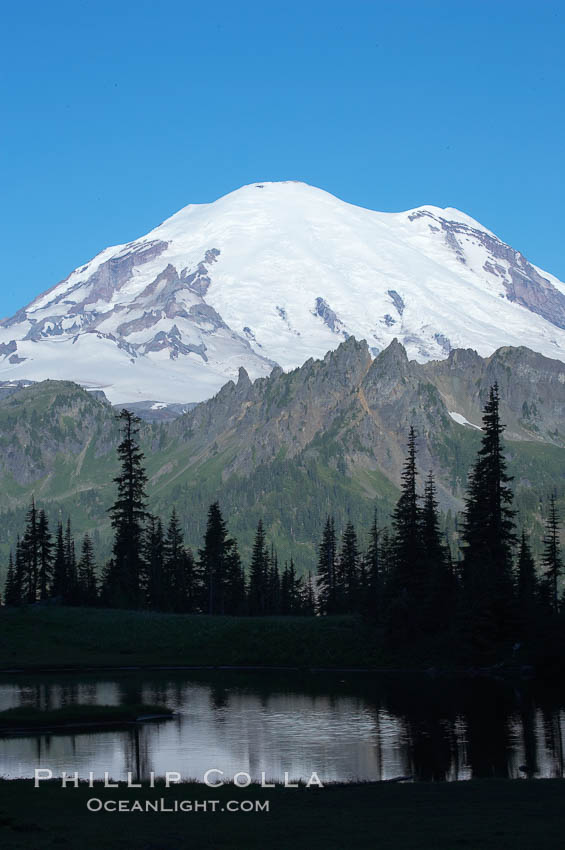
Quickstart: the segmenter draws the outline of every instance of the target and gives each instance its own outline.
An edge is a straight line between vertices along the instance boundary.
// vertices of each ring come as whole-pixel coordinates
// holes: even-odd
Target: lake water
[[[259,782],[262,774],[271,780],[308,779],[315,771],[322,782],[391,779],[402,776],[422,780],[463,780],[475,777],[563,777],[564,697],[553,692],[541,691],[528,684],[514,686],[497,681],[434,679],[424,676],[400,677],[353,674],[314,674],[177,671],[143,672],[117,674],[28,676],[0,675],[0,709],[23,705],[51,708],[71,704],[139,702],[165,704],[179,713],[173,720],[129,729],[0,739],[0,775],[9,778],[33,776],[35,767],[50,767],[57,776],[62,770],[102,779],[106,771],[115,780],[125,780],[129,770],[137,780],[175,770],[184,778],[201,780],[208,769],[222,770],[226,780],[243,771]]]

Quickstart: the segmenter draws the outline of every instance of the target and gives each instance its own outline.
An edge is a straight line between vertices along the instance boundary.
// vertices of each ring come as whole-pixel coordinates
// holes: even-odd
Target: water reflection
[[[177,771],[185,778],[201,778],[211,768],[222,770],[227,778],[242,770],[255,779],[283,780],[284,774],[306,780],[315,771],[323,781],[383,780],[405,775],[421,781],[450,781],[479,777],[563,777],[563,735],[565,696],[526,684],[518,687],[495,681],[433,679],[426,677],[376,677],[352,675],[346,679],[317,675],[211,672],[200,673],[191,671],[90,676],[71,675],[0,678],[0,709],[21,705],[51,708],[72,704],[161,703],[179,712],[173,721],[127,729],[0,739],[0,776],[32,776],[35,767],[49,767],[57,774],[64,770],[102,778],[106,771],[116,779],[125,779],[129,770],[135,779],[146,780],[152,771],[160,777],[167,771]]]

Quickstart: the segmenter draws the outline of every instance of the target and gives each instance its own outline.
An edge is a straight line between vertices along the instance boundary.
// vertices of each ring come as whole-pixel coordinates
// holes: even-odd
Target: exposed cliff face
[[[351,468],[380,470],[395,484],[399,483],[408,428],[413,424],[419,433],[420,461],[423,469],[433,468],[443,480],[453,479],[449,468],[451,463],[440,444],[456,445],[459,440],[473,439],[482,423],[482,410],[492,383],[500,384],[502,418],[508,424],[508,439],[565,446],[565,365],[524,349],[501,349],[489,358],[481,358],[471,350],[455,350],[446,360],[422,364],[409,360],[403,346],[396,340],[372,361],[366,342],[350,338],[320,361],[308,361],[303,367],[287,374],[278,369],[268,378],[251,382],[243,370],[237,383],[230,382],[212,399],[171,424],[171,433],[191,446],[201,461],[215,453],[237,447],[225,462],[222,475],[247,474],[258,464],[267,463],[283,452],[286,459],[298,458],[303,452],[314,451],[319,440],[330,435]],[[460,476],[457,488],[464,487],[464,479]]]
[[[453,351],[447,360],[422,365],[422,373],[430,378],[437,386],[451,411],[461,413],[472,423],[480,425],[482,409],[488,396],[489,387],[498,382],[502,398],[503,415],[509,437],[565,445],[565,368],[562,362],[544,357],[523,347],[517,348],[506,347],[498,350],[490,357],[482,359],[474,351]]]
[[[289,374],[276,367],[269,377],[251,381],[245,369],[240,368],[237,381],[230,381],[211,399],[172,419],[160,413],[162,406],[157,403],[144,413],[152,421],[167,422],[161,438],[167,445],[177,442],[192,463],[201,463],[221,451],[230,450],[222,471],[224,479],[233,473],[246,475],[259,464],[268,463],[283,452],[286,459],[296,458],[330,436],[350,465],[382,470],[395,484],[399,483],[407,431],[412,424],[418,429],[422,468],[434,467],[441,476],[443,462],[437,451],[438,439],[455,441],[481,428],[482,412],[490,387],[497,382],[501,397],[501,413],[509,439],[565,447],[565,365],[524,349],[502,348],[486,359],[469,350],[453,350],[446,360],[421,364],[408,358],[405,349],[396,339],[373,360],[366,343],[351,337],[321,360],[310,360]],[[0,466],[22,484],[49,473],[57,453],[80,454],[87,440],[101,454],[113,447],[104,435],[116,433],[112,409],[106,402],[67,383],[45,382],[26,388],[15,386],[4,389],[0,398],[1,436],[4,446],[19,446],[0,455]],[[40,466],[25,459],[42,456]]]
[[[386,214],[357,208],[306,184],[282,182],[247,186],[213,203],[186,207],[147,235],[127,244],[108,248],[0,325],[0,380],[69,379],[88,387],[102,387],[114,403],[150,400],[184,404],[208,399],[243,367],[253,379],[268,375],[275,364],[289,371],[312,357],[320,358],[350,337],[365,338],[374,357],[398,337],[412,359],[422,362],[445,357],[454,349],[473,347],[487,357],[502,345],[525,346],[565,362],[565,284],[539,269],[473,219],[456,210],[425,207],[402,213]]]
[[[428,224],[433,233],[439,224],[447,245],[451,248],[458,262],[464,265],[468,264],[465,249],[465,242],[475,242],[484,248],[487,256],[483,265],[484,272],[501,280],[508,300],[520,304],[532,312],[541,316],[556,327],[565,328],[565,293],[555,285],[537,269],[518,251],[504,243],[493,234],[482,229],[472,227],[462,222],[451,221],[426,211],[417,211],[409,217],[414,220],[423,216],[433,220],[435,224]]]

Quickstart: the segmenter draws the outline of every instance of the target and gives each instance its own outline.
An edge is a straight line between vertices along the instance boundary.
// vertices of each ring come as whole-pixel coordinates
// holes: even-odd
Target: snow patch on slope
[[[449,411],[450,416],[457,424],[469,426],[478,430],[482,431],[482,427],[475,425],[466,419],[462,414],[455,412]]]

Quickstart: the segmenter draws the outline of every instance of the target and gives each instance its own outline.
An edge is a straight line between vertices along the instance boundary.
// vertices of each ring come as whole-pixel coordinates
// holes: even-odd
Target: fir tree
[[[352,613],[360,610],[359,602],[360,598],[359,563],[359,552],[356,532],[352,523],[348,522],[343,534],[341,549],[338,560],[338,611]]]
[[[141,602],[141,578],[144,566],[142,557],[144,522],[146,517],[145,490],[147,478],[143,464],[144,455],[139,447],[138,439],[140,419],[124,408],[118,417],[122,426],[122,441],[118,447],[118,456],[121,463],[121,473],[114,479],[118,490],[117,497],[109,512],[114,533],[113,556],[107,577],[107,598],[114,607],[138,608]]]
[[[384,603],[385,592],[391,587],[391,577],[393,572],[394,560],[394,541],[389,528],[385,526],[381,531],[379,537],[379,541],[378,556],[379,558],[383,592],[383,601]]]
[[[48,520],[44,510],[40,510],[38,517],[37,527],[38,543],[38,588],[39,598],[43,600],[47,599],[50,592],[52,575],[53,545],[51,536],[49,529]]]
[[[266,611],[267,579],[269,564],[269,554],[266,545],[264,530],[262,520],[259,520],[256,532],[252,553],[249,578],[248,599],[248,604],[249,614],[253,616],[263,615]]]
[[[381,559],[381,546],[380,533],[378,527],[378,521],[377,510],[375,509],[373,520],[369,534],[369,545],[364,559],[367,578],[368,591],[366,597],[365,610],[369,617],[378,622],[382,619],[383,590],[383,573]]]
[[[26,527],[21,542],[18,555],[19,565],[22,577],[22,592],[23,600],[28,603],[33,603],[37,601],[40,557],[40,543],[38,529],[38,514],[33,497],[32,502],[26,516]]]
[[[59,598],[63,601],[68,598],[68,587],[67,564],[65,553],[65,546],[62,521],[58,521],[55,549],[55,554],[53,564],[53,571],[51,593],[53,597]]]
[[[231,545],[227,547],[224,572],[225,582],[224,598],[225,600],[225,614],[234,615],[243,615],[246,611],[246,593],[245,576],[236,540],[230,540]]]
[[[305,585],[301,589],[300,594],[301,596],[299,606],[299,612],[305,616],[314,616],[316,612],[316,599],[314,591],[314,587],[311,573],[309,571]]]
[[[226,614],[226,592],[227,572],[231,572],[230,580],[234,580],[234,571],[237,572],[239,556],[233,552],[235,542],[228,537],[227,527],[222,515],[219,503],[215,501],[209,508],[203,548],[199,552],[199,564],[203,588],[203,610],[211,614]]]
[[[516,539],[514,531],[514,512],[511,507],[513,498],[502,442],[504,427],[500,421],[498,385],[490,388],[489,399],[484,408],[482,445],[470,476],[466,500],[462,535],[463,553],[462,571],[464,590],[463,602],[471,639],[477,646],[481,644],[486,648],[500,640],[511,636],[515,615],[513,592],[512,553]]]
[[[421,535],[421,517],[416,482],[418,473],[416,463],[416,432],[412,425],[409,432],[407,455],[402,473],[401,494],[393,514],[394,550],[394,574],[392,578],[399,592],[406,591],[413,592],[420,580],[418,573],[422,561],[423,549]]]
[[[19,595],[21,604],[26,602],[24,581],[25,571],[25,562],[22,543],[19,533],[16,540],[15,555],[15,582]]]
[[[167,607],[167,602],[170,597],[170,586],[165,575],[164,558],[164,537],[161,519],[151,515],[148,519],[144,534],[144,546],[143,559],[145,567],[145,580],[144,584],[146,603],[149,608],[164,611]]]
[[[555,496],[553,494],[550,498],[550,506],[545,528],[544,550],[542,560],[544,571],[544,580],[546,588],[546,595],[553,613],[559,613],[559,600],[558,581],[563,569],[560,545],[560,519],[556,504]]]
[[[85,534],[83,539],[80,558],[77,569],[77,589],[75,594],[77,603],[88,606],[92,606],[96,604],[97,600],[97,586],[93,543],[89,535]]]
[[[425,587],[424,566],[424,552],[421,531],[421,513],[416,483],[418,472],[416,464],[416,430],[411,426],[409,432],[406,457],[401,478],[401,493],[394,510],[392,518],[393,533],[387,591],[386,631],[389,642],[397,644],[415,636],[420,628],[422,619],[422,601]]]
[[[297,576],[293,559],[291,558],[289,563],[285,562],[284,569],[281,578],[281,604],[280,613],[284,615],[294,615],[301,612],[301,597],[302,581]]]
[[[431,469],[425,483],[424,497],[421,512],[421,536],[423,548],[423,568],[421,572],[422,583],[420,600],[421,610],[421,626],[424,631],[435,633],[447,627],[453,603],[453,586],[450,554],[441,534],[436,489],[433,473]]]
[[[21,586],[20,585],[14,564],[12,552],[10,552],[8,569],[5,586],[4,599],[5,605],[10,606],[17,606],[21,604],[22,600]]]
[[[265,613],[272,615],[276,615],[280,613],[280,607],[281,601],[280,597],[281,591],[281,586],[280,575],[278,565],[278,556],[273,546],[271,546],[271,551],[268,562],[266,572],[266,594]]]
[[[68,517],[65,530],[64,539],[64,555],[65,565],[66,585],[63,598],[66,603],[74,605],[77,601],[78,587],[76,555],[75,550],[75,543],[73,535],[70,517]]]
[[[337,556],[337,547],[334,520],[332,516],[327,516],[322,539],[319,549],[317,576],[318,598],[319,614],[328,615],[336,613],[338,609],[338,597],[336,568]]]
[[[517,592],[520,623],[525,632],[531,632],[535,625],[537,619],[539,598],[539,588],[535,563],[526,533],[522,530],[520,546],[517,564]]]
[[[180,589],[179,593],[181,600],[181,605],[177,610],[187,613],[192,613],[196,611],[197,607],[199,592],[199,579],[194,556],[191,549],[183,547],[181,561],[179,579],[175,582]]]
[[[164,582],[166,610],[179,611],[185,611],[188,591],[186,586],[184,538],[176,512],[173,507],[168,525],[164,543]]]

